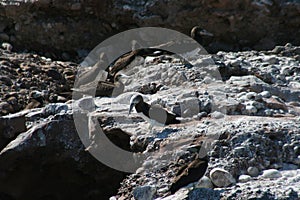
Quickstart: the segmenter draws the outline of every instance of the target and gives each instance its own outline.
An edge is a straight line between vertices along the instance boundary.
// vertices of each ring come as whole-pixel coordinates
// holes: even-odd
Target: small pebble
[[[268,109],[264,110],[265,115],[268,116],[272,116],[273,114],[273,110],[271,109]]]
[[[211,112],[210,116],[215,119],[219,119],[224,118],[225,115],[223,113],[216,111],[212,113]]]
[[[259,171],[257,167],[249,167],[247,170],[248,174],[253,177],[257,177],[259,175]]]
[[[248,114],[256,114],[257,112],[257,108],[255,106],[251,105],[246,105],[245,109]]]
[[[270,98],[271,97],[271,93],[268,91],[264,91],[260,93],[259,93],[262,97],[266,98]]]
[[[262,177],[267,178],[273,179],[276,178],[280,178],[282,176],[280,171],[279,171],[276,169],[267,169],[269,170],[264,170],[262,176]]]
[[[247,175],[240,175],[238,179],[239,182],[243,183],[247,182],[251,180],[251,176]]]

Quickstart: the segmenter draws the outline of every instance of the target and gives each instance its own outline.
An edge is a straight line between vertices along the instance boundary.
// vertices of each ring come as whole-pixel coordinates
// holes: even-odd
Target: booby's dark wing
[[[157,122],[160,124],[164,124],[164,125],[180,123],[180,121],[176,119],[176,115],[172,113],[169,113],[168,111],[161,107],[157,105],[150,106],[148,103],[144,102],[143,97],[140,95],[136,95],[138,96],[133,96],[130,101],[129,115],[134,105],[137,112],[138,113],[142,113],[147,120],[149,119],[152,124],[156,121]]]
[[[136,56],[138,51],[136,50],[134,51],[133,51],[124,55],[116,60],[112,67],[110,67],[109,72],[109,73],[113,78],[115,75],[115,74],[124,69],[134,60]]]
[[[172,113],[169,113],[168,111],[161,107],[157,105],[153,105],[155,106],[151,106],[149,110],[149,117],[162,124],[168,125],[171,124],[175,124],[179,123],[179,120],[176,119],[176,115]]]
[[[150,118],[149,113],[149,111],[151,106],[147,103],[143,101],[138,102],[140,103],[135,104],[135,108],[138,114],[139,113],[143,113],[146,117]]]
[[[197,181],[201,179],[204,175],[208,166],[208,157],[200,158],[197,157],[196,159],[186,166],[185,166],[179,171],[182,172],[178,175],[176,177],[171,186],[170,191],[173,194],[178,190],[183,187],[188,185],[189,184]]]

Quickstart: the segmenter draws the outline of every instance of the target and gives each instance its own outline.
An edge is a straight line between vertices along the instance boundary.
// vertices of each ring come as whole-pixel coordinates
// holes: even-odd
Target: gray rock
[[[259,171],[257,167],[250,167],[247,169],[247,173],[252,177],[257,177],[259,175]]]
[[[203,176],[198,182],[196,185],[197,188],[213,188],[213,185],[211,181],[207,176]]]
[[[273,110],[271,109],[268,109],[264,110],[265,117],[266,116],[272,116],[273,114]]]
[[[251,102],[247,102],[246,105],[245,109],[246,113],[251,115],[252,114],[256,114],[258,110],[257,109],[253,104],[255,103]]]
[[[267,178],[273,179],[278,178],[280,178],[282,176],[280,172],[281,171],[279,171],[275,169],[267,169],[269,170],[264,170],[262,176],[262,177]]]
[[[213,81],[212,80],[210,77],[205,77],[203,81],[204,83],[209,84]]]
[[[238,97],[238,101],[243,102],[245,102],[249,100],[246,95],[245,92],[240,93],[237,97]]]
[[[234,148],[233,151],[233,152],[236,156],[237,157],[249,157],[251,156],[251,152],[247,146],[246,145],[244,146],[239,146]]]
[[[271,96],[270,92],[268,91],[264,91],[260,93],[259,93],[262,97],[266,98],[270,98]]]
[[[216,185],[218,187],[226,187],[232,184],[236,183],[236,182],[233,176],[227,171],[223,169],[219,168],[215,168],[211,170],[210,174],[210,178],[214,185]]]
[[[190,97],[185,99],[180,103],[181,109],[181,113],[182,111],[181,116],[184,117],[192,117],[193,115],[197,115],[200,111],[200,107],[198,98],[194,97]]]
[[[221,195],[220,196],[220,191],[206,188],[198,188],[194,189],[188,193],[188,198],[186,199],[193,200],[197,200],[201,199],[206,200],[219,200]]]
[[[61,103],[52,103],[54,104],[49,104],[45,107],[44,112],[48,114],[46,115],[52,115],[65,113],[67,112],[69,108],[67,104]]]
[[[152,186],[147,185],[145,186],[140,186],[136,187],[133,191],[133,195],[136,200],[152,200],[156,192],[156,188]]]
[[[249,100],[254,100],[256,98],[257,94],[258,93],[253,92],[249,92],[246,94],[246,98]]]
[[[198,119],[200,119],[207,116],[207,113],[205,112],[201,112],[197,115]]]
[[[225,115],[223,113],[216,111],[215,111],[209,115],[211,116],[211,117],[215,119],[219,119],[224,118]]]
[[[269,63],[272,64],[277,64],[279,60],[278,59],[276,56],[272,55],[273,56],[265,56],[263,59],[264,61]]]
[[[247,182],[251,180],[251,176],[247,175],[240,175],[238,179],[239,182],[243,183]]]

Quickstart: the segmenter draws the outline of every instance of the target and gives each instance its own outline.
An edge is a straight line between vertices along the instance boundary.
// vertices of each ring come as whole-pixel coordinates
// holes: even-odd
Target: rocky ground
[[[300,47],[290,45],[278,46],[269,51],[220,52],[213,55],[204,55],[195,59],[193,63],[202,63],[201,67],[187,64],[173,55],[137,57],[135,63],[123,72],[130,77],[125,81],[125,92],[116,98],[86,97],[74,101],[69,94],[79,65],[68,62],[59,62],[34,54],[18,54],[10,51],[8,44],[4,44],[1,50],[1,76],[0,159],[0,196],[2,200],[15,199],[109,199],[213,199],[299,199],[300,195],[300,116]],[[142,93],[146,102],[160,105],[180,116],[181,123],[162,127],[156,127],[151,131],[147,128],[148,124],[135,113],[128,116],[129,99],[138,92]],[[142,162],[136,167],[134,173],[123,172],[106,166],[93,157],[99,149],[106,154],[111,153],[102,147],[103,142],[97,131],[97,123],[111,141],[124,150],[132,152],[133,158],[142,158]],[[168,192],[174,178],[181,167],[193,161],[200,147],[205,147],[210,162],[204,178],[181,189],[172,195]],[[109,158],[123,161],[121,156],[114,154]],[[124,161],[122,167],[130,166],[132,160]]]
[[[300,36],[300,3],[296,0],[243,0],[239,1],[221,0],[169,1],[153,0],[141,1],[119,0],[72,0],[68,1],[46,0],[0,0],[0,196],[1,200],[37,199],[41,200],[82,199],[135,199],[140,200],[197,199],[300,199]],[[196,56],[189,63],[167,53],[137,56],[131,65],[123,72],[130,77],[126,79],[124,93],[114,98],[95,97],[72,98],[72,92],[77,72],[84,71],[79,64],[93,48],[105,39],[124,30],[148,26],[169,28],[189,35],[191,28],[198,25],[213,33],[213,37],[204,38],[202,45],[212,54]],[[148,123],[134,112],[128,115],[130,97],[140,92],[147,103],[159,105],[176,114],[182,123],[148,129]],[[204,177],[197,182],[192,182],[171,194],[169,190],[183,168],[196,160],[196,154],[208,157],[208,167]]]
[[[65,102],[71,98],[71,94],[70,89],[73,87],[75,78],[76,71],[78,64],[66,62],[53,61],[49,58],[42,57],[36,54],[23,53],[19,54],[10,51],[10,44],[4,42],[0,51],[0,70],[1,68],[0,77],[1,85],[2,85],[0,94],[0,115],[5,115],[9,113],[14,113],[26,109],[41,107],[45,106],[48,103]]]

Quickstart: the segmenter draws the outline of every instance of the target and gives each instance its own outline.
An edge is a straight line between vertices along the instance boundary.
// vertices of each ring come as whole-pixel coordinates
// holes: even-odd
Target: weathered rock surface
[[[295,45],[300,45],[299,32],[300,17],[299,13],[300,5],[299,1],[285,0],[250,0],[231,1],[227,0],[221,1],[208,0],[186,1],[162,1],[158,0],[142,1],[112,0],[68,1],[60,1],[40,0],[36,1],[16,0],[12,1],[0,0],[0,41],[12,43],[13,48],[22,50],[26,49],[44,53],[48,52],[46,57],[57,57],[67,60],[71,57],[77,56],[82,57],[86,56],[87,52],[93,48],[105,39],[115,34],[128,29],[149,26],[170,28],[188,34],[193,26],[200,25],[215,35],[213,38],[204,42],[204,46],[210,51],[215,52],[219,50],[264,49],[271,49],[276,45],[283,44],[290,42]]]
[[[220,52],[215,55],[204,55],[193,61],[207,64],[200,67],[195,65],[188,66],[175,56],[165,55],[156,60],[146,58],[122,71],[129,76],[125,84],[124,94],[114,98],[87,97],[67,102],[46,104],[40,108],[29,109],[13,114],[7,114],[0,118],[1,137],[6,139],[1,142],[0,165],[0,198],[5,199],[64,199],[68,198],[95,199],[112,197],[112,199],[190,199],[232,199],[299,199],[300,129],[299,91],[298,87],[300,68],[296,53],[282,55],[282,51],[292,51],[297,47],[286,45],[281,52],[273,50],[264,52],[250,51],[231,53]],[[143,94],[145,101],[151,104],[157,104],[179,115],[182,123],[161,127],[154,127],[151,133],[147,124],[135,111],[128,116],[129,99],[140,90],[141,86],[155,84],[162,86],[157,91]],[[97,122],[107,138],[122,149],[132,153],[135,158],[122,163],[121,167],[126,168],[141,158],[142,161],[131,175],[109,168],[90,155],[87,150],[91,153],[102,148],[104,154],[110,155],[105,145],[97,133]],[[206,174],[205,188],[199,188],[196,181],[180,189],[173,195],[169,194],[170,186],[182,168],[192,162],[198,153],[203,156],[208,155],[209,165]],[[208,178],[210,173],[219,168],[226,170],[226,174],[230,174],[231,185],[227,184],[220,185]],[[37,59],[35,69],[57,81],[64,77],[62,73],[51,71],[45,74],[43,62]],[[3,79],[2,87],[12,91],[8,79]],[[30,97],[37,98],[43,94],[38,90],[30,93]],[[76,115],[84,126],[75,126],[74,119]],[[122,160],[121,155],[115,154],[110,159]],[[83,130],[84,136],[79,139],[78,130]],[[70,70],[73,76],[77,69],[73,65]],[[20,73],[17,77],[26,77],[26,73]],[[12,97],[18,96],[21,91],[16,91]],[[10,78],[13,86],[16,78]],[[240,178],[248,174],[247,180]]]

